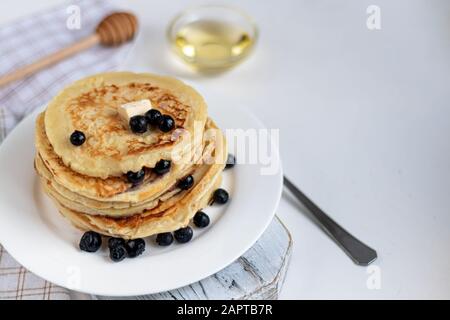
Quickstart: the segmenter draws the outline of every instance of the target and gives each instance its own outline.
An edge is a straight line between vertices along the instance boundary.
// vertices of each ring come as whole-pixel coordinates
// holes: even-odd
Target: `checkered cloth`
[[[9,25],[0,27],[0,74],[5,74],[23,65],[28,64],[42,57],[91,34],[99,21],[113,10],[111,4],[106,1],[98,0],[69,1],[66,5],[28,17]],[[75,80],[91,74],[117,69],[125,59],[131,48],[131,43],[117,48],[95,47],[59,63],[25,79],[13,83],[0,89],[0,142],[10,132],[19,121],[34,109],[45,104],[61,89],[66,85]],[[73,293],[52,284],[37,277],[18,264],[0,245],[0,299],[69,299]],[[77,29],[69,28],[67,21],[79,8],[81,28]]]

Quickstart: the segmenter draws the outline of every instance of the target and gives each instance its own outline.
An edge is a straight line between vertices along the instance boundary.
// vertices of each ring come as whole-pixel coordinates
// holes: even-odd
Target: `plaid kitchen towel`
[[[25,18],[6,26],[0,26],[0,74],[5,74],[23,65],[28,64],[73,42],[92,33],[100,20],[105,16],[113,11],[113,7],[105,0],[82,0],[71,1],[60,7]],[[0,141],[6,136],[20,120],[34,109],[47,103],[58,91],[71,82],[91,74],[117,69],[125,59],[131,48],[132,44],[127,44],[116,48],[108,48],[97,46],[59,63],[25,79],[13,83],[0,89]],[[0,299],[69,299],[72,293],[39,278],[28,271],[14,260],[0,245]],[[79,13],[80,20],[75,17]]]

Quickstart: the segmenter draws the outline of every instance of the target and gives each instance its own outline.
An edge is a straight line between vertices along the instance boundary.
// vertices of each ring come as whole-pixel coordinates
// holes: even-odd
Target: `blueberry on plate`
[[[201,228],[207,227],[209,225],[210,221],[210,219],[208,215],[202,211],[198,211],[195,215],[193,219],[194,224],[198,227]]]
[[[84,233],[80,241],[79,246],[82,251],[91,252],[95,252],[100,248],[102,243],[102,239],[100,235],[97,233],[93,231],[89,231]]]
[[[119,262],[123,260],[127,257],[127,250],[124,245],[117,245],[111,248],[110,249],[110,259],[115,262]]]
[[[80,146],[84,143],[86,139],[84,133],[80,131],[76,130],[71,134],[70,138],[70,142],[75,146]]]
[[[159,129],[163,132],[168,132],[175,128],[175,122],[173,118],[171,116],[167,115],[162,115],[159,122]]]
[[[191,188],[192,187],[194,183],[194,179],[192,175],[189,175],[187,176],[181,180],[179,182],[177,186],[181,189],[183,190],[187,190]]]
[[[156,239],[156,243],[160,246],[168,246],[172,244],[174,238],[171,232],[164,232],[166,233],[161,233],[157,235]]]
[[[129,123],[130,128],[133,133],[143,133],[147,131],[148,123],[147,119],[145,116],[141,115],[137,115],[130,118]]]
[[[190,241],[192,239],[193,235],[193,231],[191,227],[187,226],[188,227],[181,228],[175,231],[174,234],[175,239],[180,243],[186,243]]]
[[[225,168],[228,169],[234,167],[236,163],[236,159],[234,155],[230,154],[228,154],[228,155]]]
[[[127,242],[125,248],[126,246],[127,253],[129,258],[134,258],[142,254],[145,250],[145,242],[143,239],[139,238],[131,240],[130,240]]]
[[[215,190],[213,196],[213,203],[224,204],[229,200],[229,195],[227,191],[223,189],[219,188],[220,189]]]
[[[151,109],[145,113],[146,119],[147,117],[148,124],[156,126],[159,125],[160,120],[162,115],[161,112],[155,109]]]
[[[166,173],[169,172],[171,165],[171,161],[161,159],[163,160],[158,161],[153,169],[153,170],[156,174],[161,175]]]
[[[116,246],[120,245],[124,246],[125,244],[125,240],[121,238],[118,238],[112,237],[108,239],[108,246],[110,249]]]
[[[137,185],[141,183],[144,179],[145,175],[145,172],[142,168],[140,171],[134,172],[130,171],[126,174],[128,182],[132,183],[133,185]]]

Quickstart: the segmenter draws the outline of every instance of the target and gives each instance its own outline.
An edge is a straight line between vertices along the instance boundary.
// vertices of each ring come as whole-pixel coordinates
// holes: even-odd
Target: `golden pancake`
[[[36,145],[40,157],[46,167],[60,187],[66,189],[71,192],[76,194],[71,197],[81,196],[99,201],[114,202],[123,202],[122,206],[128,206],[132,203],[136,203],[154,198],[163,192],[168,188],[174,185],[177,180],[186,175],[192,165],[198,163],[202,154],[202,148],[205,148],[204,153],[209,152],[214,149],[217,142],[222,143],[221,139],[222,135],[220,131],[210,119],[206,122],[205,129],[199,147],[186,153],[183,158],[172,164],[171,168],[169,172],[161,176],[154,174],[150,169],[146,168],[146,176],[143,183],[137,188],[133,188],[132,184],[128,182],[125,176],[117,177],[110,177],[105,179],[83,175],[76,172],[67,167],[53,150],[52,146],[46,137],[44,126],[44,115],[40,114],[36,121],[36,136],[35,134]],[[217,161],[221,161],[222,157],[217,157]],[[226,149],[222,151],[226,154]],[[63,189],[62,193],[66,193]]]
[[[141,238],[164,232],[171,232],[186,226],[195,214],[198,211],[207,206],[211,199],[213,192],[220,186],[221,180],[221,173],[214,176],[209,176],[202,180],[189,190],[179,199],[169,206],[159,205],[152,209],[148,210],[141,214],[132,215],[128,217],[116,218],[101,216],[90,215],[67,208],[48,193],[58,208],[61,214],[65,217],[75,226],[83,230],[89,230],[97,232],[104,235],[117,237],[128,239]],[[48,185],[43,183],[44,190],[48,192]]]
[[[93,215],[104,215],[114,217],[121,217],[141,213],[164,203],[164,206],[169,206],[182,197],[184,192],[178,188],[175,183],[153,198],[148,198],[141,202],[135,203],[98,201],[81,196],[62,187],[58,183],[47,169],[38,155],[35,160],[35,166],[36,170],[41,177],[42,183],[46,185],[46,190],[51,196],[65,207],[77,211]],[[195,183],[207,177],[213,177],[218,174],[223,170],[226,159],[226,143],[224,138],[220,131],[216,131],[219,139],[214,143],[208,144],[202,157],[202,162],[191,166],[186,174],[192,175]],[[209,150],[210,145],[214,146],[213,150]]]
[[[212,120],[207,117],[207,108],[203,99],[194,89],[173,78],[127,72],[114,72],[95,75],[78,81],[62,90],[49,104],[46,111],[38,116],[35,131],[36,153],[34,165],[43,189],[55,203],[61,214],[77,227],[83,230],[95,231],[104,235],[130,239],[145,237],[164,232],[171,232],[188,225],[197,211],[207,206],[214,192],[220,185],[228,153],[225,137]],[[170,132],[165,133],[153,125],[143,134],[133,133],[119,112],[121,105],[145,99],[150,100],[153,108],[175,119],[175,128]],[[87,139],[79,146],[72,145],[69,138],[75,130],[82,131]],[[159,175],[154,168],[159,160],[171,160],[170,171]],[[136,185],[127,180],[127,171],[137,172],[144,169],[144,176],[135,179]],[[181,189],[179,183],[187,176],[193,176],[193,184],[186,190]]]
[[[129,171],[137,172],[143,167],[151,168],[161,159],[169,160],[179,157],[192,142],[196,134],[201,134],[207,118],[207,107],[202,97],[192,88],[176,79],[148,74],[139,74],[128,72],[113,72],[95,75],[78,81],[62,90],[49,104],[45,113],[45,132],[52,147],[63,163],[74,171],[84,175],[106,179],[113,176],[119,177]],[[123,104],[148,98],[154,107],[162,113],[173,116],[177,128],[165,134],[156,127],[142,134],[134,134],[118,114],[118,108]],[[76,130],[82,131],[86,137],[85,143],[77,147],[70,144],[70,134]]]

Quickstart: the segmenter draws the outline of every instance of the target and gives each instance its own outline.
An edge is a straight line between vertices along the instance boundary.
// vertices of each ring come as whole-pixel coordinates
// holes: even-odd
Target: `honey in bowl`
[[[226,70],[234,66],[243,60],[252,51],[256,37],[256,30],[254,26],[245,15],[233,9],[226,7],[216,7],[209,6],[196,9],[192,9],[181,15],[174,21],[169,29],[169,38],[176,53],[186,62],[200,72],[218,72]]]

